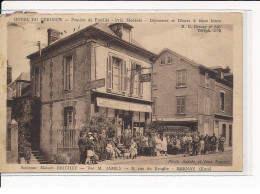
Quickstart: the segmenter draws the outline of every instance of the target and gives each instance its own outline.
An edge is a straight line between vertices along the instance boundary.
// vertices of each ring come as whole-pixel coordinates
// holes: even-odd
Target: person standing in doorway
[[[220,153],[223,153],[224,151],[224,144],[226,140],[224,136],[222,134],[221,137],[219,139],[219,148],[218,148]]]

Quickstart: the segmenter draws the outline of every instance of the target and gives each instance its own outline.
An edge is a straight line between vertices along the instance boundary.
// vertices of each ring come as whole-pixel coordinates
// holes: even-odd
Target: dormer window
[[[167,59],[168,64],[171,63],[173,63],[173,58],[170,56],[168,56],[168,61]]]
[[[120,38],[128,42],[132,42],[132,28],[134,27],[126,23],[114,23],[110,25],[109,24],[110,29]]]
[[[165,58],[164,56],[161,60],[161,64],[165,64]]]
[[[163,65],[168,64],[172,64],[173,63],[173,59],[172,56],[168,55],[166,55],[162,57],[160,61],[160,64]]]

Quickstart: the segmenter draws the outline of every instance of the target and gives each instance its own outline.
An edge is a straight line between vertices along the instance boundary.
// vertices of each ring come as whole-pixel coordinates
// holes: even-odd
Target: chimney
[[[11,67],[8,63],[8,59],[7,62],[7,84],[8,86],[11,82],[12,84],[12,65]]]
[[[47,30],[48,34],[48,45],[49,45],[54,42],[60,38],[60,34],[62,34],[60,32],[54,29],[50,28]]]

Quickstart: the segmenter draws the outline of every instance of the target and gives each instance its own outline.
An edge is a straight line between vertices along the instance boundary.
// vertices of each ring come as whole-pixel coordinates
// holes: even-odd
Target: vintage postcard
[[[139,172],[143,173],[182,172],[228,172],[243,171],[243,32],[243,13],[239,12],[148,12],[118,13],[58,13],[37,13],[30,12],[1,15],[0,54],[1,63],[0,68],[0,119],[2,123],[0,133],[0,172],[100,172],[119,173]]]

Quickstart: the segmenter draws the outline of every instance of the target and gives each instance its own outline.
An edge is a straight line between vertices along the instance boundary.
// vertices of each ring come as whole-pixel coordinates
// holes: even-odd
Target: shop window
[[[72,129],[73,125],[74,116],[73,113],[73,107],[65,107],[64,110],[64,128],[67,129]]]
[[[185,114],[186,99],[186,97],[179,97],[175,98],[177,99],[177,114]]]
[[[34,71],[34,95],[39,96],[40,96],[40,72],[39,68],[35,68]]]
[[[109,58],[108,65],[107,78],[108,82],[107,83],[108,89],[109,89],[116,92],[122,92],[126,91],[127,85],[127,76],[126,63],[122,59],[115,57],[110,56]]]
[[[178,70],[177,73],[177,87],[186,87],[187,77],[187,70]]]
[[[224,92],[220,92],[220,110],[223,111],[224,111],[225,97],[225,93]]]
[[[64,76],[64,89],[68,91],[71,90],[72,90],[73,86],[73,60],[72,56],[69,56],[65,58],[65,64],[64,71],[65,69]]]

